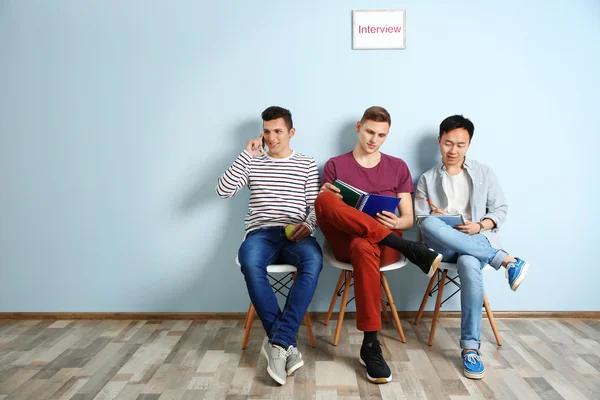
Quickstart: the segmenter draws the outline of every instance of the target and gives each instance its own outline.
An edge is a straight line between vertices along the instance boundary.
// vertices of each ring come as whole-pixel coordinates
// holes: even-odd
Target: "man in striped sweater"
[[[238,257],[251,300],[267,334],[268,340],[260,352],[268,359],[267,372],[277,383],[284,384],[288,376],[303,365],[302,357],[297,348],[295,336],[314,294],[323,263],[321,249],[315,238],[311,235],[316,227],[314,202],[319,192],[320,182],[315,160],[290,148],[290,140],[295,134],[291,113],[283,108],[274,106],[268,108],[262,113],[263,131],[256,140],[249,140],[245,148],[233,163],[218,180],[216,190],[221,198],[230,198],[247,185],[250,191],[249,207],[245,220],[246,237],[239,250]],[[266,267],[275,263],[291,264],[297,267],[297,276],[290,290],[284,309],[280,310],[276,297],[269,284]],[[268,145],[268,152],[263,148]]]

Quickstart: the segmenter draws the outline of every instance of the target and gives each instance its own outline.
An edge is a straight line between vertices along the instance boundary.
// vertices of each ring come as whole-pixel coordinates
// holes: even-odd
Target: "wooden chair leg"
[[[339,298],[338,293],[343,283],[343,281],[345,274],[345,270],[342,270],[339,277],[335,290],[333,294],[328,313],[325,320],[324,325],[328,325],[335,306],[338,296]]]
[[[443,270],[441,281],[438,286],[438,293],[433,317],[428,345],[431,346],[433,343],[440,310],[441,304],[443,297],[443,291],[445,286],[445,282],[447,274],[447,270]]]
[[[498,345],[498,346],[502,346],[502,342],[499,335],[491,309],[489,305],[486,293],[484,291],[484,307],[493,332]]]
[[[246,329],[247,325],[248,317],[250,313],[250,309],[252,308],[252,303],[250,302],[247,313],[245,318],[244,325],[244,329]]]
[[[393,317],[396,325],[396,327],[402,343],[406,343],[406,340],[404,334],[397,311],[391,292],[388,285],[386,277],[384,272],[381,272],[381,284],[386,295],[390,308]]]
[[[429,293],[430,293],[435,283],[435,281],[437,277],[437,273],[434,273],[434,274],[430,280],[430,281],[423,297],[421,304],[414,322],[415,325],[418,325],[423,313],[429,297]]]
[[[242,350],[245,350],[246,348],[250,333],[252,326],[253,321],[255,314],[255,309],[252,303],[251,302],[250,306],[246,320],[246,324],[245,329],[242,345]]]
[[[344,292],[342,297],[342,301],[340,309],[339,314],[338,320],[334,337],[333,346],[337,346],[341,332],[342,326],[343,321],[347,303],[351,280],[352,280],[352,272],[348,271],[344,271],[346,276],[346,280],[344,288]]]
[[[312,328],[312,324],[308,311],[307,311],[304,318],[304,323],[305,323],[309,339],[310,342],[312,347],[315,348],[316,346],[315,339],[313,335]]]
[[[389,298],[385,295],[383,287],[381,289],[381,306],[383,314],[384,319],[386,323],[389,323],[390,321],[389,314],[387,308],[387,302],[383,299],[388,299],[388,303],[389,302]]]

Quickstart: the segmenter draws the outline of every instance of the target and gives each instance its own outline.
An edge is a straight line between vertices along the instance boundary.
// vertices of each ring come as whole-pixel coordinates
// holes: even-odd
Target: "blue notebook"
[[[381,213],[383,211],[388,211],[394,214],[402,198],[367,193],[344,182],[336,179],[333,184],[340,189],[340,193],[344,202],[352,207],[354,207],[363,212],[374,217],[377,213]]]
[[[425,218],[432,217],[438,218],[447,224],[453,227],[459,225],[464,225],[465,222],[461,214],[446,214],[442,215],[436,214],[427,214],[423,215],[417,215],[417,222],[419,226]]]
[[[387,211],[393,213],[395,213],[401,199],[400,197],[395,197],[372,194],[366,194],[363,195],[359,203],[356,208],[365,213],[369,215],[374,217],[377,213],[381,213],[383,211]]]

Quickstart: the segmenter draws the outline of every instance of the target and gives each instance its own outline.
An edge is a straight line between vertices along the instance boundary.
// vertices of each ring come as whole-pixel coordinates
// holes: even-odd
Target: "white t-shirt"
[[[472,182],[465,169],[462,169],[461,172],[456,175],[451,175],[446,172],[445,175],[445,183],[444,187],[449,201],[447,212],[449,214],[461,214],[466,221],[472,221],[470,200],[472,189]]]

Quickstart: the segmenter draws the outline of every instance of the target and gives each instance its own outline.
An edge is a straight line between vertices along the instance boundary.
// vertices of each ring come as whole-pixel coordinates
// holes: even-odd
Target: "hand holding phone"
[[[256,139],[250,140],[248,142],[245,148],[246,151],[251,154],[252,157],[255,157],[263,153],[265,150],[264,143],[265,145],[265,140],[262,133]]]

